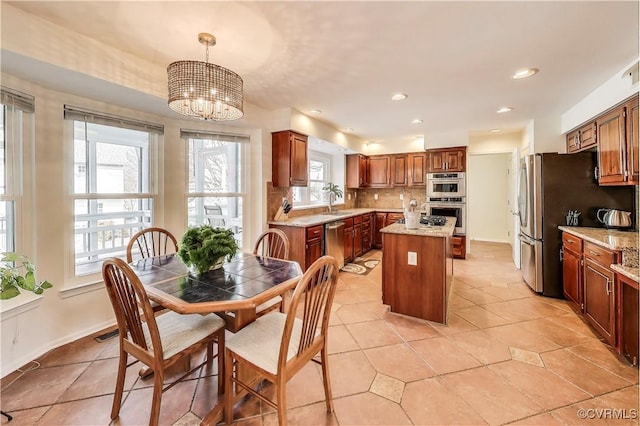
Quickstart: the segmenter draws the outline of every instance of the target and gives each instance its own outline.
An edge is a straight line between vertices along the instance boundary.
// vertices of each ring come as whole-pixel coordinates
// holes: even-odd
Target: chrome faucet
[[[328,207],[328,211],[329,213],[333,213],[333,208],[334,196],[335,196],[334,194],[330,192],[329,194]]]

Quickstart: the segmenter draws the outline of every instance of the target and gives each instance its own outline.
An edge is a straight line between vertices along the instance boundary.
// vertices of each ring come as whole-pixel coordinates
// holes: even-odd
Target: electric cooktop
[[[431,226],[441,226],[445,225],[446,221],[446,217],[442,216],[433,215],[427,216],[429,215],[424,215],[420,217],[420,222],[422,225]],[[403,224],[406,223],[404,218],[399,220],[395,223]]]

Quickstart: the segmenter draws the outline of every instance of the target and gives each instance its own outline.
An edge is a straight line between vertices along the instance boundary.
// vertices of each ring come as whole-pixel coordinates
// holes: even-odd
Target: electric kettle
[[[610,228],[627,228],[632,226],[631,218],[631,212],[624,211],[611,209],[599,209],[596,214],[598,221],[602,223],[605,227]]]

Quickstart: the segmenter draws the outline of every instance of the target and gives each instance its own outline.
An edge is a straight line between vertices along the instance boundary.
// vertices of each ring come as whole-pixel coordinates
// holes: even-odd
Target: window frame
[[[324,186],[331,181],[331,171],[333,158],[329,155],[318,151],[308,150],[308,171],[309,179],[307,187],[294,187],[293,190],[299,194],[300,201],[293,201],[293,209],[320,207],[328,206],[328,199],[325,192],[320,202],[312,202],[310,199],[311,173],[310,169],[311,165],[311,161],[316,161],[323,162],[325,165],[323,186]],[[312,182],[321,182],[316,180]]]

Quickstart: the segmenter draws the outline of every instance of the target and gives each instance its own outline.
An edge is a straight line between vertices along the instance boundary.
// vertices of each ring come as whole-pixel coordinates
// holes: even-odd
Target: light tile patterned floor
[[[324,397],[319,367],[311,362],[288,384],[289,423],[302,425],[501,424],[638,424],[638,371],[618,358],[563,301],[536,296],[526,287],[511,260],[510,247],[502,244],[474,243],[468,259],[454,261],[455,280],[450,308],[449,324],[445,326],[390,313],[381,302],[381,264],[365,276],[346,273],[341,274],[330,324],[330,365],[335,411],[331,415],[325,412]],[[128,376],[127,390],[119,419],[110,423],[109,416],[116,372],[117,338],[99,344],[90,336],[48,353],[39,360],[41,367],[20,376],[17,372],[2,379],[1,409],[14,415],[13,425],[143,425],[148,423],[152,382],[137,378],[135,365]],[[216,399],[217,373],[203,371],[164,394],[160,424],[171,425],[197,425]],[[278,424],[274,410],[251,397],[235,408],[235,422],[246,426]],[[581,419],[579,413],[592,417],[608,414],[609,418]],[[375,251],[368,254],[379,259],[382,253]]]

